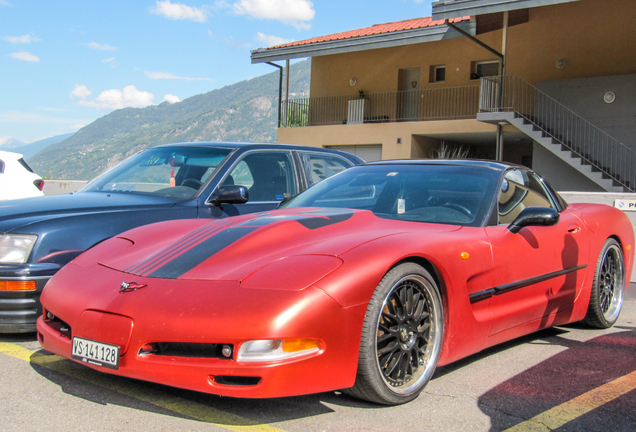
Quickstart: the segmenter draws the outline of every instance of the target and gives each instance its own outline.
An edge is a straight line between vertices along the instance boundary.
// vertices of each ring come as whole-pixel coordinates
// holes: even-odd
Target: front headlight
[[[37,239],[37,235],[23,234],[5,234],[0,237],[0,263],[26,263],[27,260],[34,246]]]
[[[320,343],[314,339],[296,339],[268,340],[254,340],[243,343],[240,348],[237,357],[237,361],[246,362],[261,362],[285,360],[315,353],[320,350]]]

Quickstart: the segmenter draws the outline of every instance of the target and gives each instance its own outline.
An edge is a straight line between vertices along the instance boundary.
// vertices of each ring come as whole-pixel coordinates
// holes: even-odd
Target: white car
[[[35,174],[23,158],[21,154],[4,151],[0,151],[0,200],[4,200],[43,196],[42,190],[44,186],[44,182],[41,177]]]

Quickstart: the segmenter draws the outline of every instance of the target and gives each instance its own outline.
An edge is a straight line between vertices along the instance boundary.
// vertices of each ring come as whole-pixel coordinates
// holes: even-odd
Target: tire
[[[620,314],[622,308],[625,285],[625,272],[624,261],[622,251],[620,246],[616,240],[610,238],[606,241],[601,250],[596,267],[591,293],[589,307],[584,322],[591,327],[605,329],[611,327],[617,320]]]
[[[408,402],[416,398],[429,381],[435,370],[442,346],[444,317],[441,297],[435,281],[427,271],[420,266],[412,263],[405,263],[395,267],[386,274],[378,285],[369,303],[362,330],[359,360],[355,385],[345,392],[355,397],[383,405],[396,405]]]

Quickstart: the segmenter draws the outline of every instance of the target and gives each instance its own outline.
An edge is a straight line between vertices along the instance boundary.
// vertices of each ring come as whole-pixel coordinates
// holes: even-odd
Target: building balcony
[[[280,128],[375,123],[387,123],[417,121],[469,119],[475,119],[479,109],[479,85],[471,86],[392,92],[351,95],[296,99],[291,99],[282,103]]]

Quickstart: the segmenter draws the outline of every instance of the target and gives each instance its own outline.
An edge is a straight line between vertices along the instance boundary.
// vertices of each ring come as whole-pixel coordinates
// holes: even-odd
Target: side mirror
[[[552,226],[558,223],[560,216],[557,210],[552,208],[534,207],[528,207],[521,211],[521,212],[517,217],[507,228],[511,233],[516,234],[524,227],[529,226]]]
[[[249,192],[245,186],[231,185],[224,186],[219,186],[209,199],[208,203],[215,205],[228,204],[241,204],[246,203],[249,199]]]

